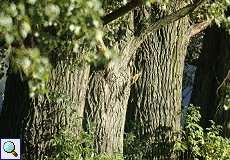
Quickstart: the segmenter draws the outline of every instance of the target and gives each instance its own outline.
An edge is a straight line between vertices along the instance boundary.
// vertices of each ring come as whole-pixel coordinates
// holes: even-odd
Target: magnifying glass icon
[[[9,141],[8,141],[3,144],[3,148],[6,153],[10,153],[16,157],[18,156],[18,155],[15,150],[15,146],[13,142]]]

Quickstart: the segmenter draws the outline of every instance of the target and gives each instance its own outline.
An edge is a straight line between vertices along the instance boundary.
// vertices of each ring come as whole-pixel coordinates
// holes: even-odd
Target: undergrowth
[[[201,117],[199,110],[199,107],[189,106],[188,111],[186,118],[186,123],[184,131],[182,131],[182,136],[180,141],[179,139],[175,145],[174,151],[178,151],[183,153],[181,154],[186,154],[187,159],[196,160],[201,160],[199,159],[208,160],[229,160],[230,158],[230,139],[222,136],[222,128],[220,125],[216,125],[214,121],[209,121],[211,122],[211,126],[210,127],[205,129],[203,128],[199,125]]]
[[[55,156],[53,156],[46,159],[49,160],[122,160],[122,156],[120,155],[109,155],[105,153],[103,154],[97,154],[94,148],[94,138],[93,133],[89,133],[83,132],[79,134],[74,133],[71,131],[67,129],[59,134],[55,136],[55,137],[52,142],[52,146],[54,150]]]
[[[184,130],[180,132],[180,136],[174,144],[171,151],[171,149],[166,149],[166,152],[172,152],[177,155],[181,155],[180,159],[185,160],[230,160],[230,139],[222,136],[222,130],[221,126],[217,125],[212,121],[211,122],[212,125],[208,128],[204,129],[199,125],[201,117],[198,107],[190,106],[187,113],[186,118],[186,122]],[[52,144],[55,153],[54,156],[47,158],[47,160],[122,160],[126,159],[133,160],[145,160],[144,156],[148,150],[152,147],[150,143],[144,139],[137,139],[133,133],[126,134],[124,142],[125,151],[124,155],[117,154],[113,155],[103,154],[97,154],[94,145],[94,136],[93,132],[77,134],[69,130],[65,130],[59,134],[53,139]],[[158,157],[157,151],[154,156]]]

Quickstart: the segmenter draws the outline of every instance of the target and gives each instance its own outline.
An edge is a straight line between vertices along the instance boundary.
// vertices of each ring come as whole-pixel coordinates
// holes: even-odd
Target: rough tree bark
[[[132,86],[127,115],[127,132],[134,129],[138,139],[145,141],[146,145],[142,159],[171,159],[176,158],[170,153],[173,143],[173,133],[180,130],[180,120],[181,104],[182,76],[184,64],[184,60],[188,43],[188,18],[184,18],[166,26],[159,30],[155,33],[150,35],[142,44],[135,57],[133,71],[134,69],[134,77],[139,75],[139,78],[134,81]],[[130,124],[135,123],[134,128],[130,128]],[[179,7],[181,2],[178,2],[175,7]]]
[[[63,94],[69,98],[71,102],[75,102],[72,109],[68,112],[67,108],[61,107],[71,103],[65,101],[57,102],[49,96],[40,96],[32,100],[28,98],[28,89],[27,82],[23,82],[18,74],[9,73],[6,89],[5,106],[1,118],[1,137],[10,134],[14,137],[21,137],[25,143],[24,146],[25,159],[43,159],[48,154],[49,150],[50,140],[54,134],[58,132],[63,126],[68,126],[68,121],[75,120],[70,117],[81,117],[83,113],[84,101],[88,77],[89,69],[85,68],[80,71],[76,69],[73,73],[69,71],[69,67],[65,65],[65,61],[57,61],[57,65],[53,69],[49,85],[50,89],[50,93]],[[130,79],[129,62],[138,47],[149,33],[153,33],[160,28],[173,22],[185,16],[206,1],[200,0],[185,7],[168,16],[162,18],[146,27],[138,37],[133,36],[124,43],[119,50],[121,54],[121,60],[117,63],[112,62],[103,70],[94,72],[90,81],[89,89],[87,97],[87,102],[88,106],[86,111],[91,121],[96,125],[95,129],[96,141],[96,148],[98,152],[107,152],[109,153],[122,152],[123,148],[123,138],[126,109],[130,90]],[[162,96],[174,96],[180,93],[180,84],[177,80],[180,80],[181,72],[180,63],[183,63],[183,57],[178,57],[181,53],[178,48],[184,51],[183,45],[184,41],[180,37],[179,32],[184,35],[183,31],[180,27],[176,28],[169,25],[165,31],[174,31],[178,37],[171,37],[170,34],[165,34],[176,47],[169,47],[171,50],[170,55],[163,57],[159,54],[156,62],[165,64],[165,66],[155,67],[157,75],[162,75],[164,81],[160,82],[158,87],[162,89],[165,82],[170,90],[169,94],[165,94]],[[180,101],[177,96],[171,101],[165,101],[165,108],[169,107],[168,103],[176,105]],[[178,86],[179,88],[174,87],[170,87],[167,78],[173,79],[173,86]],[[161,37],[160,34],[164,34],[164,29],[156,33]],[[166,44],[172,46],[166,42],[160,43],[163,48]],[[175,106],[173,114],[180,110]],[[175,23],[172,25],[179,24],[184,23],[184,20]],[[76,110],[72,116],[70,116],[72,110]],[[178,58],[175,63],[171,59]],[[165,70],[168,70],[170,74],[166,74]],[[178,71],[178,73],[173,74],[172,71]],[[170,67],[171,63],[175,68]],[[164,59],[162,63],[160,58]],[[166,109],[166,113],[170,113]],[[79,124],[82,123],[80,119]],[[178,127],[176,125],[172,127]]]
[[[31,99],[29,98],[27,82],[22,80],[19,74],[9,72],[6,86],[4,106],[0,121],[1,125],[0,137],[4,137],[21,138],[23,143],[23,159],[35,159],[42,160],[51,153],[50,150],[50,140],[61,130],[67,127],[77,133],[81,130],[82,120],[85,102],[85,97],[89,73],[89,68],[87,65],[81,69],[72,69],[70,65],[66,65],[66,61],[56,61],[57,65],[52,70],[48,86],[49,92],[47,96],[41,96]]]
[[[127,29],[119,35],[123,40],[118,40],[115,45],[116,52],[120,54],[120,60],[109,63],[103,70],[94,71],[91,75],[87,97],[87,105],[86,110],[87,117],[89,121],[94,127],[93,127],[95,134],[95,145],[97,153],[109,153],[107,154],[122,153],[123,151],[123,136],[124,132],[125,118],[130,90],[130,77],[129,62],[129,58],[122,57],[125,55],[129,55],[133,53],[132,45],[126,46],[131,38],[131,32]],[[132,20],[130,20],[131,14],[127,16],[127,21],[132,29]]]
[[[196,72],[196,76],[194,86],[194,90],[193,90],[191,103],[197,106],[201,106],[202,121],[202,125],[209,128],[210,124],[209,120],[213,120],[215,121],[224,127],[224,135],[228,137],[230,136],[230,115],[229,117],[230,111],[228,110],[224,110],[223,106],[223,102],[225,101],[227,93],[226,94],[226,90],[228,86],[228,93],[229,95],[230,77],[230,37],[227,32],[221,29],[216,26],[207,29],[204,39],[203,50],[198,63],[198,68]]]
[[[107,152],[108,153],[123,153],[123,143],[118,143],[123,141],[125,117],[129,94],[131,77],[129,72],[130,62],[137,49],[150,33],[154,33],[154,40],[156,40],[153,50],[156,56],[153,62],[151,58],[149,61],[145,60],[153,55],[149,53],[144,60],[149,67],[153,67],[149,63],[151,60],[155,73],[151,73],[151,77],[155,74],[161,77],[155,77],[156,82],[158,83],[155,87],[155,96],[158,96],[165,109],[155,114],[161,116],[160,112],[162,113],[162,118],[158,121],[164,120],[165,124],[161,125],[170,125],[173,129],[178,128],[180,119],[179,117],[181,98],[181,83],[183,66],[184,54],[186,51],[187,42],[189,34],[188,23],[187,18],[180,21],[176,21],[184,17],[189,13],[193,11],[206,1],[197,1],[196,3],[188,5],[185,7],[178,10],[180,1],[172,11],[172,14],[162,16],[155,19],[155,22],[150,22],[148,25],[141,28],[139,34],[133,36],[125,42],[119,51],[121,58],[120,62],[109,67],[102,71],[98,71],[94,73],[90,83],[90,87],[88,96],[88,106],[86,112],[91,122],[96,125],[95,129],[96,141],[96,148],[99,153]],[[149,102],[151,106],[154,103],[157,107],[158,102]],[[162,90],[162,94],[158,94],[158,87]],[[168,24],[166,28],[159,31],[158,30]],[[169,92],[163,92],[164,89],[169,89]],[[151,122],[147,122],[155,128],[155,126]],[[163,52],[163,54],[159,53],[156,48]],[[165,120],[168,115],[171,118]],[[149,69],[145,74],[149,74]],[[172,104],[174,107],[170,108]],[[161,96],[167,96],[165,98]]]
[[[130,85],[129,80],[130,76],[129,69],[124,70],[119,72],[111,72],[106,77],[106,73],[103,71],[95,73],[93,78],[90,83],[90,87],[88,100],[89,104],[90,111],[89,116],[92,123],[95,124],[96,148],[97,152],[102,153],[106,152],[110,154],[117,152],[122,154],[123,148],[123,135],[124,131],[125,117],[127,106],[130,89]]]

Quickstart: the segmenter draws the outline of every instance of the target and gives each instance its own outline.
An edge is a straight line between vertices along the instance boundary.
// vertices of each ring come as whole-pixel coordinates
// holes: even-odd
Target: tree
[[[193,104],[201,107],[201,111],[203,119],[202,120],[202,125],[205,127],[209,127],[210,123],[208,122],[211,120],[215,120],[218,124],[223,125],[224,131],[224,135],[228,137],[230,136],[229,123],[230,122],[229,115],[229,82],[230,58],[229,49],[230,37],[227,32],[223,29],[218,28],[217,26],[213,26],[206,30],[203,45],[203,50],[200,56],[198,64],[198,68],[196,74],[196,78],[192,95],[192,102]]]
[[[121,60],[119,63],[111,64],[111,62],[105,70],[94,73],[90,84],[89,95],[88,101],[89,105],[88,115],[90,115],[94,124],[96,125],[96,133],[97,137],[96,146],[99,152],[118,153],[123,153],[123,135],[125,122],[125,118],[129,95],[130,89],[130,79],[131,79],[129,70],[130,66],[130,62],[133,56],[140,45],[149,33],[154,33],[162,27],[167,25],[184,16],[188,13],[196,8],[201,3],[198,3],[194,5],[189,5],[181,9],[176,12],[164,17],[153,23],[150,23],[150,26],[146,26],[141,29],[138,28],[141,34],[136,34],[132,37],[128,38],[127,43],[122,44],[121,50],[117,51],[121,54]],[[177,48],[183,49],[184,46],[182,45]],[[176,22],[177,25],[180,22]],[[172,63],[178,63],[173,61]],[[166,41],[165,43],[170,43]],[[163,63],[162,67],[165,65]],[[182,69],[178,67],[179,70]],[[178,96],[180,93],[178,91]],[[179,100],[177,102],[181,102]]]
[[[1,25],[0,31],[5,37],[6,47],[10,48],[12,52],[11,67],[14,68],[14,62],[19,63],[18,67],[20,70],[16,74],[9,71],[9,76],[7,83],[5,106],[1,118],[1,129],[3,132],[9,130],[12,136],[21,136],[25,144],[25,158],[32,159],[43,159],[48,155],[50,147],[50,141],[54,135],[59,133],[60,129],[66,127],[78,132],[79,128],[72,126],[76,125],[81,127],[82,119],[76,122],[76,119],[83,116],[83,109],[85,109],[89,119],[95,124],[95,135],[97,136],[95,142],[97,152],[122,153],[124,124],[130,89],[130,76],[129,69],[130,61],[140,45],[149,35],[170,24],[179,20],[199,7],[206,2],[201,0],[174,11],[170,14],[160,18],[155,21],[147,20],[146,25],[141,29],[139,34],[128,36],[126,40],[116,46],[121,60],[117,62],[111,61],[110,53],[105,46],[100,33],[100,24],[101,7],[90,1],[86,2],[82,0],[77,2],[67,1],[50,2],[48,6],[42,2],[41,3],[29,1],[29,2],[13,4],[4,1],[3,11],[10,7],[13,11],[15,9],[20,13],[18,17],[11,11],[5,18],[11,27],[7,27],[5,23]],[[107,15],[101,18],[105,25],[106,24],[122,16],[131,10],[143,4],[142,1],[135,0]],[[40,74],[40,69],[46,70],[45,60],[39,57],[39,51],[35,47],[39,48],[43,56],[49,57],[52,66],[50,78],[47,85],[49,92],[43,95],[30,94],[39,92],[39,89],[44,89],[43,83],[37,83],[47,79],[45,74]],[[85,63],[80,69],[73,65],[77,60],[81,61],[81,58],[86,61],[93,67],[95,67],[89,79],[89,68]],[[11,119],[7,119],[14,110],[19,110],[22,114],[16,115]],[[85,97],[88,80],[90,80],[89,90]],[[68,6],[75,7],[69,12],[61,12],[69,10]],[[13,86],[18,89],[18,93],[13,92]],[[97,54],[83,54],[90,51]],[[87,109],[84,104],[87,96]],[[174,61],[170,64],[178,64],[178,61]],[[18,100],[19,104],[16,104],[13,99]],[[25,20],[19,19],[25,15]],[[185,48],[185,46],[178,46],[178,48]],[[7,126],[3,123],[8,120]],[[98,61],[103,62],[98,66]],[[27,23],[29,18],[31,24]],[[31,12],[34,8],[36,12]],[[69,6],[65,4],[70,2]],[[80,44],[79,50],[76,50]]]
[[[10,54],[10,67],[6,84],[4,107],[1,116],[0,137],[21,137],[23,144],[23,159],[44,159],[51,154],[51,139],[64,128],[68,128],[77,134],[81,131],[83,113],[84,109],[85,97],[88,82],[89,70],[89,65],[85,64],[80,67],[75,65],[82,59],[82,44],[90,46],[88,39],[93,43],[95,40],[94,36],[99,30],[99,26],[92,25],[88,27],[89,22],[100,20],[101,10],[96,1],[96,5],[91,6],[92,1],[88,1],[88,5],[83,1],[73,2],[75,1],[60,1],[56,2],[52,1],[48,3],[33,1],[13,2],[3,1],[1,6],[5,16],[1,18],[9,21],[9,25],[1,21],[0,33],[7,37],[2,39],[4,47],[9,48]],[[49,67],[45,58],[49,58],[52,68],[49,74],[50,76],[48,83],[47,70]],[[81,36],[85,37],[81,41],[77,41]],[[47,88],[49,92],[42,92]],[[77,4],[81,8],[76,8]],[[59,11],[67,11],[63,13]],[[41,90],[42,93],[38,95]]]
[[[184,64],[184,59],[188,42],[189,29],[188,16],[163,27],[156,32],[151,34],[141,45],[135,56],[134,64],[133,68],[134,72],[134,76],[138,76],[138,80],[134,81],[131,90],[131,95],[129,101],[127,123],[127,125],[132,133],[134,128],[130,128],[130,124],[134,124],[135,134],[139,140],[143,139],[144,143],[147,144],[142,158],[146,159],[167,158],[169,159],[173,158],[170,152],[173,146],[174,134],[180,130],[181,95],[182,80],[182,76]],[[170,9],[180,8],[183,4],[175,2],[172,6],[176,7]],[[165,13],[158,12],[156,17],[160,16]],[[140,19],[140,12],[138,18]]]

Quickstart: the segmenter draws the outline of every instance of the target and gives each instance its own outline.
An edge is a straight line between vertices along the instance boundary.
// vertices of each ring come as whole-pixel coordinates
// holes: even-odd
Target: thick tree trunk
[[[96,143],[96,151],[99,153],[103,153],[105,152],[110,154],[117,153],[123,153],[123,139],[125,119],[126,112],[129,94],[130,92],[130,85],[129,81],[130,75],[129,69],[125,69],[118,72],[110,72],[107,76],[104,71],[97,72],[93,77],[90,83],[90,86],[88,100],[89,107],[88,112],[90,120],[95,127]]]
[[[66,65],[65,61],[60,61],[51,72],[51,78],[48,85],[49,87],[49,93],[45,96],[40,96],[29,100],[27,82],[23,82],[18,74],[10,73],[7,80],[6,89],[5,104],[1,118],[1,137],[10,137],[14,138],[19,137],[23,140],[23,154],[24,159],[34,159],[43,160],[47,156],[52,153],[50,149],[50,141],[59,131],[64,129],[67,127],[77,133],[82,129],[82,120],[85,103],[85,98],[86,90],[88,83],[89,69],[88,65],[79,70],[77,69],[73,70],[71,66]]]
[[[186,17],[163,28],[151,35],[145,40],[136,54],[134,65],[134,77],[139,75],[138,80],[133,82],[129,102],[126,127],[127,131],[135,130],[135,134],[141,143],[145,140],[143,154],[142,158],[151,160],[156,159],[175,159],[174,155],[171,153],[173,144],[173,134],[180,130],[180,123],[182,79],[185,55],[188,42],[188,21]],[[131,124],[135,123],[134,126]]]
[[[134,38],[132,33],[127,27],[133,28],[132,13],[125,16],[121,23],[122,24],[117,24],[115,31],[114,38],[116,42],[113,46],[119,56],[119,58],[112,61],[101,70],[93,71],[90,81],[89,85],[89,89],[87,95],[87,105],[85,112],[87,116],[89,124],[92,126],[87,129],[93,130],[95,134],[95,147],[97,153],[118,154],[123,154],[123,140],[125,121],[126,112],[128,103],[128,99],[130,94],[130,68],[129,63],[132,56],[136,49],[134,44],[138,44],[138,40]],[[113,27],[114,23],[112,26],[107,27]],[[119,28],[117,31],[117,27]]]
[[[224,126],[224,135],[230,137],[230,111],[224,110],[223,104],[226,103],[226,96],[230,94],[229,88],[230,86],[230,37],[227,32],[226,33],[223,29],[219,29],[216,25],[214,27],[207,29],[204,39],[204,44],[203,51],[199,59],[198,69],[197,69],[191,103],[201,107],[202,121],[202,125],[205,127],[211,126],[209,120],[213,120],[220,124]]]
[[[18,122],[22,126],[21,130],[16,130],[16,136],[21,136],[25,144],[25,159],[44,159],[48,152],[51,137],[62,128],[70,123],[69,121],[74,120],[73,115],[76,119],[82,116],[84,104],[84,100],[88,77],[88,69],[81,71],[69,72],[64,62],[60,61],[52,71],[52,76],[50,82],[50,93],[48,97],[38,97],[30,101],[28,99],[28,88],[26,83],[20,89],[18,94],[12,94],[14,88],[10,87],[11,83],[17,87],[21,82],[20,78],[16,82],[14,76],[8,83],[8,98],[6,98],[6,106],[2,122],[6,120],[11,111],[19,107],[13,101],[9,101],[17,98],[22,101],[20,108],[26,117],[23,116],[9,124]],[[166,27],[154,34],[153,39],[157,41],[153,43],[152,51],[140,58],[143,66],[150,69],[143,71],[143,81],[141,85],[148,85],[147,81],[154,85],[144,89],[149,91],[141,93],[136,106],[140,106],[139,103],[144,104],[142,110],[145,116],[151,116],[148,118],[144,117],[135,118],[135,120],[142,120],[142,126],[146,123],[144,127],[139,130],[142,135],[148,134],[152,135],[152,131],[156,129],[160,130],[165,129],[170,130],[164,135],[171,136],[173,131],[179,128],[179,119],[181,88],[181,80],[185,47],[187,24],[187,20],[184,19]],[[161,28],[162,26],[180,18],[192,10],[190,5],[177,13],[160,20],[155,23],[151,24],[149,28],[143,31],[138,38],[134,37],[130,38],[130,42],[121,42],[122,49],[118,49],[121,54],[121,62],[113,64],[112,62],[102,71],[96,71],[92,75],[87,96],[87,106],[86,113],[89,119],[95,126],[96,143],[96,150],[100,153],[104,152],[111,153],[123,153],[123,137],[126,111],[130,92],[130,67],[129,65],[130,59],[138,46],[149,32],[155,32],[156,28]],[[64,94],[71,102],[65,100],[60,102],[55,98],[50,97],[53,93],[56,98]],[[73,108],[68,111],[66,105],[71,105]],[[78,102],[78,99],[80,104],[75,104],[72,106],[72,102]],[[73,110],[77,113],[70,116]],[[149,98],[151,104],[146,104]],[[9,126],[3,125],[2,129]],[[150,77],[146,74],[150,71]],[[154,118],[159,118],[155,121],[154,122]],[[144,76],[147,78],[145,82]],[[153,94],[149,92],[153,90]],[[145,42],[150,42],[150,39]],[[144,109],[148,110],[145,113]],[[80,119],[79,124],[82,124]],[[164,140],[164,137],[159,137]],[[143,96],[145,100],[141,99]]]

